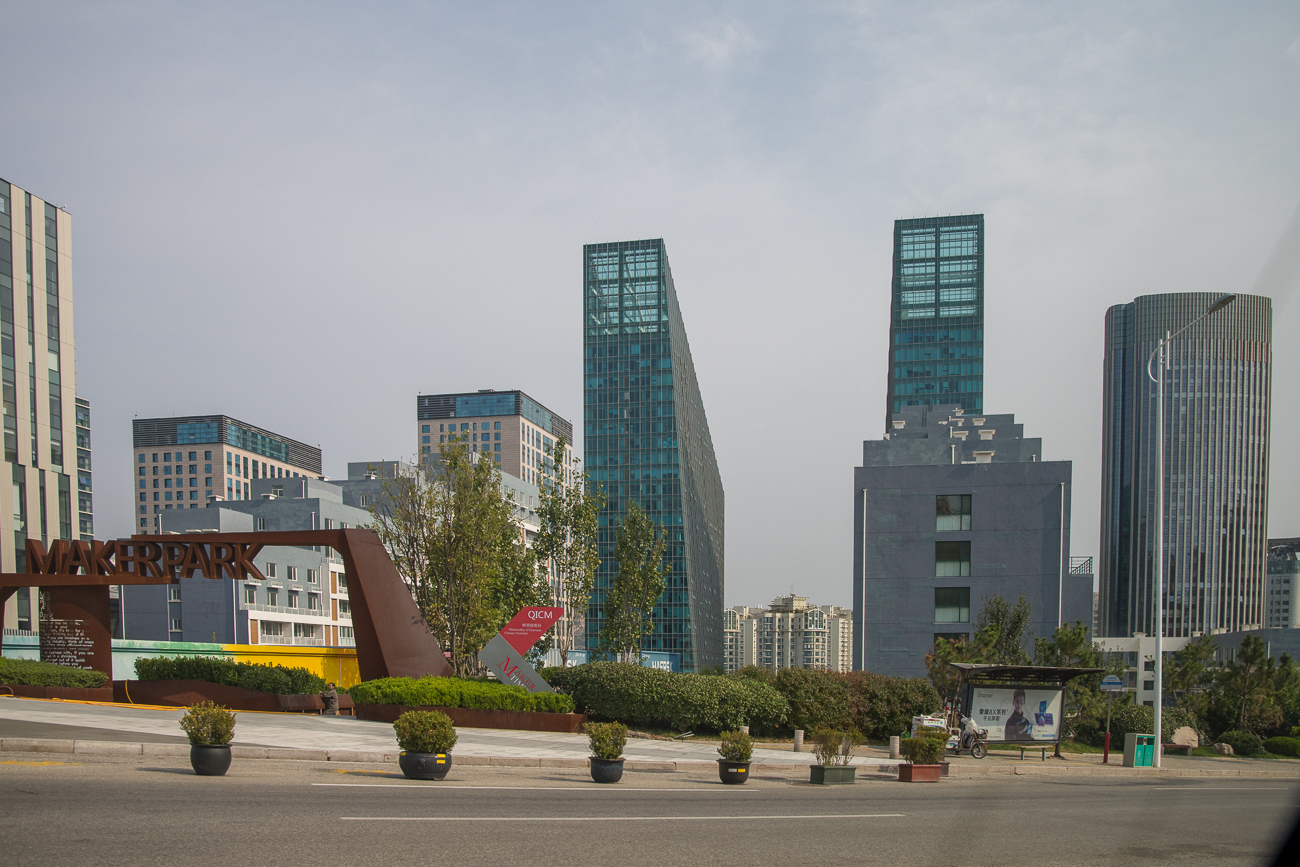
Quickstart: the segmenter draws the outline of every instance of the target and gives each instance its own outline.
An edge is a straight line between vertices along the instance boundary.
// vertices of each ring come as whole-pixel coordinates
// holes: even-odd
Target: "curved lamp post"
[[[1235,300],[1236,294],[1225,294],[1216,299],[1207,311],[1175,333],[1166,332],[1165,337],[1159,340],[1149,359],[1147,367],[1148,376],[1157,386],[1156,428],[1157,432],[1156,468],[1155,474],[1157,491],[1155,519],[1156,529],[1156,555],[1154,559],[1155,651],[1154,667],[1156,694],[1154,705],[1154,726],[1155,746],[1153,758],[1154,767],[1161,767],[1162,741],[1163,667],[1162,641],[1164,626],[1164,544],[1165,538],[1164,515],[1164,443],[1165,439],[1164,420],[1164,380],[1170,361],[1170,350],[1173,339]],[[1152,372],[1158,355],[1160,364]]]

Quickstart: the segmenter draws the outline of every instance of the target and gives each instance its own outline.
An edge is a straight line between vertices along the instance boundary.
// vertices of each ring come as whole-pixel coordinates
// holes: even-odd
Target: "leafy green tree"
[[[931,682],[946,703],[955,699],[960,679],[958,670],[951,667],[948,663],[959,662],[990,664],[1030,664],[1029,657],[1024,648],[1032,607],[1022,594],[1016,605],[1011,606],[999,595],[984,597],[972,641],[939,640],[931,653],[925,656]]]
[[[1268,647],[1262,639],[1253,635],[1245,635],[1235,657],[1220,669],[1217,678],[1220,691],[1219,702],[1225,711],[1230,708],[1234,715],[1234,728],[1243,731],[1266,731],[1279,727],[1283,716],[1276,700],[1279,683],[1279,662],[1268,655]],[[1283,685],[1295,677],[1291,660],[1287,655],[1281,679]]]
[[[1203,711],[1204,701],[1197,698],[1198,693],[1203,694],[1213,681],[1212,667],[1216,661],[1218,649],[1211,636],[1207,634],[1195,641],[1189,642],[1184,649],[1176,653],[1164,668],[1163,679],[1165,689],[1179,707]]]
[[[546,455],[547,472],[539,489],[538,530],[533,546],[542,572],[555,575],[563,591],[551,597],[554,604],[564,607],[568,627],[560,638],[559,650],[565,666],[575,638],[580,632],[594,586],[595,576],[600,564],[597,536],[598,514],[607,501],[604,492],[592,483],[587,474],[579,472],[577,460],[570,463],[565,460],[567,441],[562,435]]]
[[[624,518],[617,529],[615,552],[618,571],[605,597],[605,621],[601,629],[600,644],[603,652],[616,654],[624,661],[641,658],[642,638],[654,631],[653,610],[665,587],[671,567],[665,558],[667,534],[661,529],[657,532],[653,521],[637,503],[629,501]]]

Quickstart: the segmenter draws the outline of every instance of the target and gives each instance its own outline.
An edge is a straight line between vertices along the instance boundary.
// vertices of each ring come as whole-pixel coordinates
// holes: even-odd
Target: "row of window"
[[[179,488],[184,487],[184,478],[176,478],[173,486],[173,480],[169,478],[165,478],[161,487],[170,489],[174,487]],[[189,481],[189,487],[198,487],[198,481],[197,477],[191,477]],[[205,482],[204,487],[212,488],[212,477],[205,477]],[[142,490],[146,488],[146,481],[140,478],[139,487]],[[152,485],[155,489],[160,488],[159,479],[154,479]]]
[[[184,464],[177,463],[175,467],[174,473],[172,464],[166,464],[162,465],[163,473],[161,474],[165,476],[172,475],[184,475]],[[198,464],[189,464],[189,474],[196,474],[198,471]],[[204,463],[204,473],[212,473],[212,463]],[[146,467],[140,466],[137,474],[143,478],[146,474]],[[152,476],[159,476],[159,466],[152,467]]]

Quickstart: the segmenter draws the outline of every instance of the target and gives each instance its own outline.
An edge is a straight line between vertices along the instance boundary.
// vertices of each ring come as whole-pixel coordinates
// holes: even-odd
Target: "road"
[[[852,786],[823,787],[758,776],[743,786],[723,786],[706,773],[628,772],[620,785],[597,786],[582,771],[456,767],[442,784],[405,781],[394,767],[265,760],[236,761],[226,778],[196,778],[185,759],[0,753],[0,847],[5,865],[132,865],[317,863],[503,865],[573,863],[588,865],[898,864],[903,865],[1260,864],[1288,826],[1300,793],[1296,783],[1258,780],[1079,780],[1006,776],[923,784],[871,781]]]

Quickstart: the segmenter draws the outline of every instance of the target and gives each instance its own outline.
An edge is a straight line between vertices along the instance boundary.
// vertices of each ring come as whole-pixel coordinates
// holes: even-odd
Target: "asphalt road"
[[[849,787],[824,787],[759,776],[742,787],[724,787],[708,774],[630,772],[615,786],[597,786],[581,771],[456,767],[444,783],[406,782],[393,767],[237,759],[226,778],[196,778],[185,759],[116,758],[7,752],[0,755],[0,857],[5,865],[349,864],[582,865],[810,864],[991,865],[1126,864],[1263,864],[1295,814],[1300,787],[1291,782],[1239,779],[1093,781],[1007,776],[926,784],[868,781]]]

